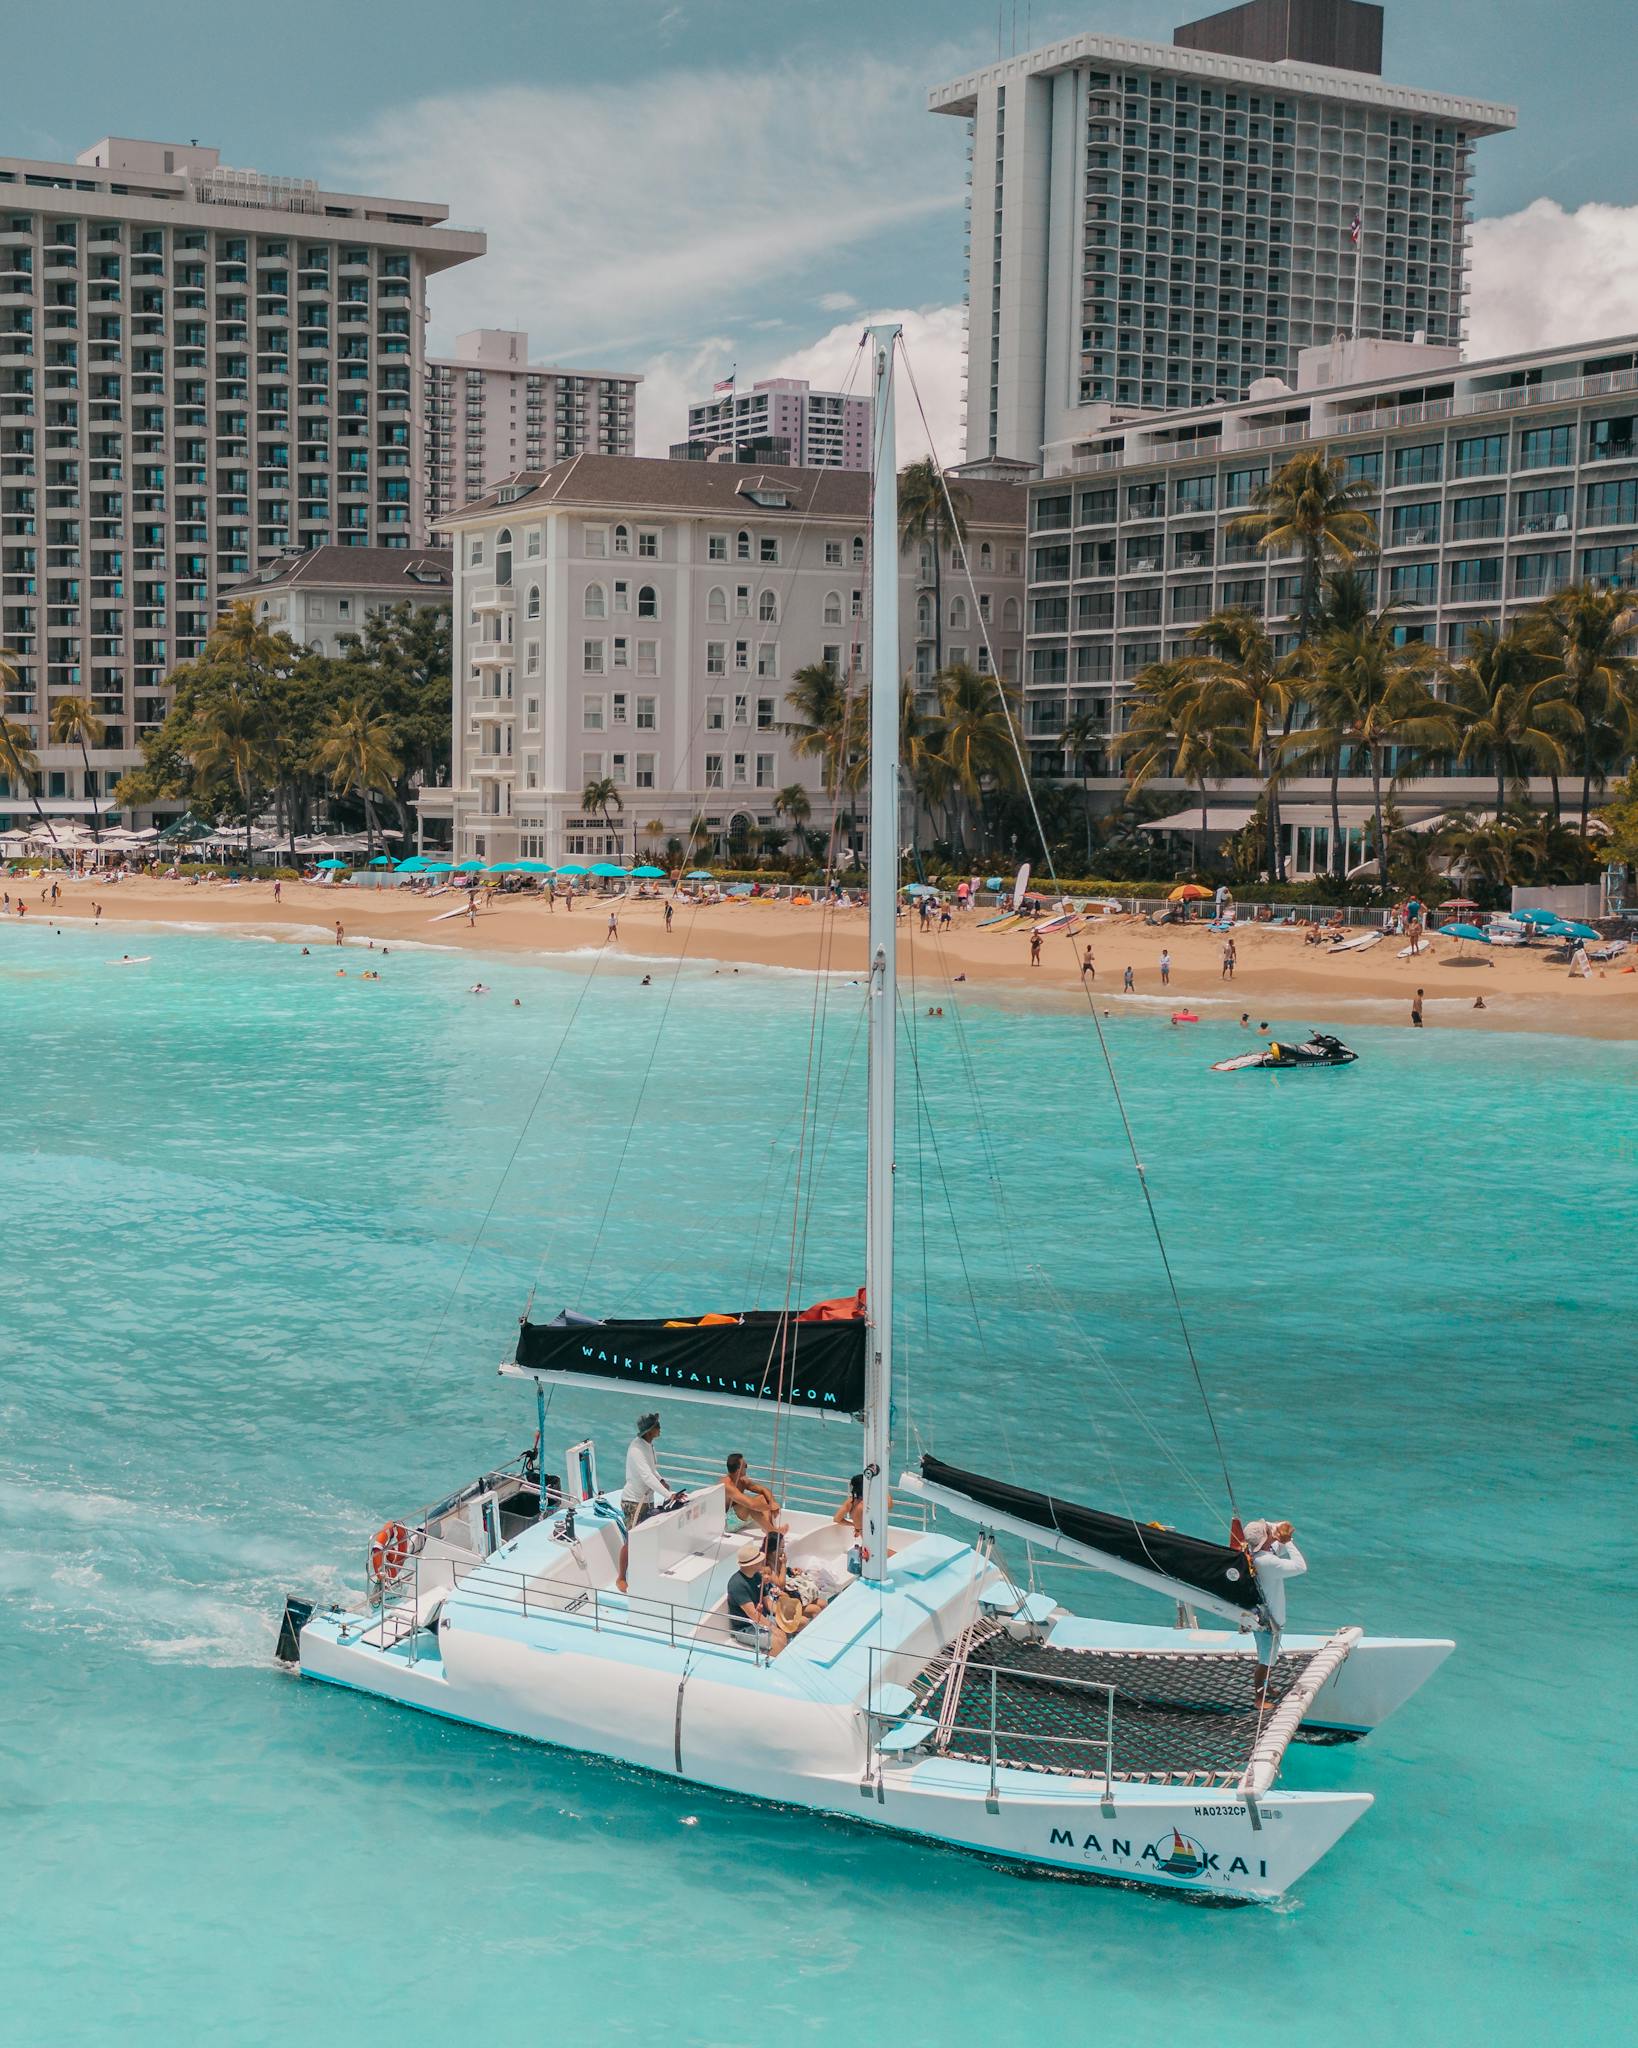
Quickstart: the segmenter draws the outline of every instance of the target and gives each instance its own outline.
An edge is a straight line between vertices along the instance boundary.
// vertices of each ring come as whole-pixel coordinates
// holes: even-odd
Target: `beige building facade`
[[[334,658],[346,653],[349,642],[362,637],[370,617],[408,602],[414,609],[450,610],[453,578],[449,554],[444,550],[361,549],[325,546],[271,565],[246,582],[230,586],[223,594],[224,604],[242,600],[252,603],[258,620],[274,632],[283,632],[312,652]]]

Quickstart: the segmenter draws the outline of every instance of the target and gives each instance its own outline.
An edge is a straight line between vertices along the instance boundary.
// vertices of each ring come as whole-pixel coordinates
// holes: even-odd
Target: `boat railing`
[[[974,1666],[950,1651],[930,1662],[925,1653],[870,1646],[865,1711],[873,1756],[981,1751],[988,1765],[987,1805],[994,1812],[999,1804],[999,1770],[1006,1765],[1041,1770],[1043,1749],[1049,1756],[1063,1755],[1062,1771],[1078,1777],[1102,1778],[1104,1799],[1113,1797],[1116,1688],[1113,1684],[987,1662]],[[1094,1716],[1086,1729],[1064,1734],[1017,1718],[1004,1696],[1004,1681],[1028,1687],[1032,1699],[1074,1703]],[[917,1734],[922,1720],[930,1723],[919,1743],[892,1742],[895,1731]],[[945,1696],[952,1683],[957,1691],[953,1717],[946,1718]],[[976,1692],[979,1710],[977,1719],[959,1719]]]
[[[801,1512],[831,1515],[849,1498],[850,1479],[846,1476],[808,1472],[781,1465],[762,1475],[783,1505]],[[722,1482],[724,1465],[707,1457],[666,1452],[664,1459],[668,1477],[673,1473],[692,1489]],[[932,1503],[912,1496],[895,1496],[889,1518],[895,1526],[924,1532],[933,1525]]]

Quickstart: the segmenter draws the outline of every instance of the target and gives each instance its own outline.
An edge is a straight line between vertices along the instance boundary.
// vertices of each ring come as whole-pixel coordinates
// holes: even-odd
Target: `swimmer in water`
[[[472,984],[468,992],[475,995],[483,995],[490,992],[487,986],[480,982]]]
[[[642,977],[641,986],[650,986],[652,978],[650,974],[646,974]]]
[[[301,949],[301,953],[303,957],[308,957],[310,953],[310,949],[304,945]]]

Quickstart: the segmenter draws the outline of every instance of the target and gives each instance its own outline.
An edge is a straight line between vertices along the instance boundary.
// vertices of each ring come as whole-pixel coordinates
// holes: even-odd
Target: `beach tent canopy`
[[[190,811],[161,831],[160,839],[166,843],[197,840],[211,836],[212,828],[195,818]]]
[[[631,870],[633,878],[648,879],[663,879],[665,871],[656,866],[646,864],[638,866]]]
[[[698,870],[688,871],[685,879],[692,881],[710,881],[716,879],[710,871]]]

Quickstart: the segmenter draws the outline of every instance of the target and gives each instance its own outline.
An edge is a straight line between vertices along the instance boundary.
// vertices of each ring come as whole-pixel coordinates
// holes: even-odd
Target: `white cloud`
[[[803,347],[791,351],[757,374],[804,377],[817,388],[868,395],[868,379],[858,343],[866,325],[898,321],[904,329],[904,350],[896,385],[897,452],[901,463],[925,455],[930,444],[943,464],[959,463],[965,452],[960,419],[964,311],[960,306],[862,312]]]
[[[841,312],[848,311],[859,303],[854,294],[845,291],[838,290],[825,292],[816,302],[821,310],[829,312]]]
[[[1638,332],[1638,207],[1589,203],[1570,213],[1554,201],[1542,197],[1515,214],[1475,221],[1473,282],[1470,306],[1468,353],[1474,359]]]
[[[570,357],[586,362],[694,346],[678,338],[769,314],[792,288],[811,296],[871,241],[945,215],[938,231],[955,237],[962,194],[958,160],[927,134],[922,67],[890,64],[836,52],[824,66],[676,71],[622,85],[495,88],[429,98],[379,117],[341,147],[338,168],[355,189],[437,195],[450,205],[452,220],[480,223],[489,235],[489,255],[432,283],[434,345],[471,325],[526,326],[536,358]]]

